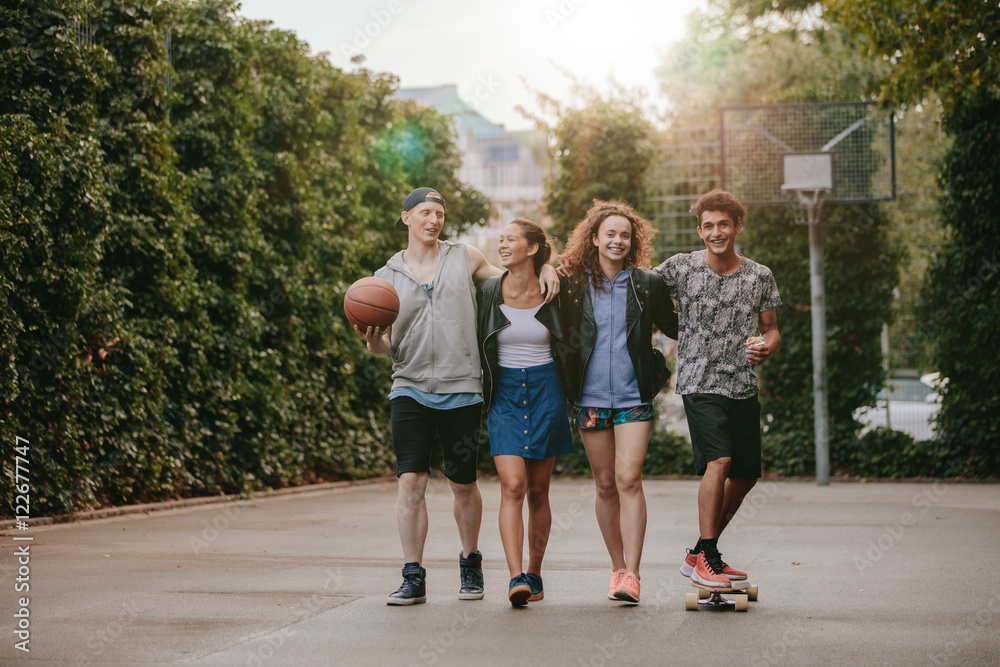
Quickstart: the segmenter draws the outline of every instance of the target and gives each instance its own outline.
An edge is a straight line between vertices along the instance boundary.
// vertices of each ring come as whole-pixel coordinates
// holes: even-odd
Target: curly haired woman
[[[567,353],[567,397],[574,406],[574,423],[581,435],[592,469],[597,492],[595,506],[597,519],[612,562],[613,573],[608,592],[609,598],[635,603],[639,602],[639,571],[646,524],[646,508],[641,477],[653,416],[652,399],[670,377],[662,355],[652,347],[653,324],[672,339],[677,337],[678,321],[667,285],[659,275],[650,270],[651,241],[656,230],[626,202],[597,200],[573,232],[561,257],[564,294],[560,305],[564,328],[570,332],[571,349]]]

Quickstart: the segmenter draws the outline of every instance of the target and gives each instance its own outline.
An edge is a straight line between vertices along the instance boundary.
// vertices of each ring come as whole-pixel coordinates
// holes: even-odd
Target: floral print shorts
[[[598,408],[574,406],[572,413],[574,426],[580,429],[589,430],[598,430],[610,428],[617,425],[633,422],[651,421],[653,417],[653,409],[651,403],[627,408]]]

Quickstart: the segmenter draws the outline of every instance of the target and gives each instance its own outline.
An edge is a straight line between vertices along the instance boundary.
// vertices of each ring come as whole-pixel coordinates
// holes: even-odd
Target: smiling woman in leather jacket
[[[507,272],[478,284],[478,334],[483,373],[483,395],[488,421],[491,450],[501,483],[500,532],[511,577],[508,598],[515,607],[544,597],[540,568],[552,524],[548,496],[554,456],[574,451],[560,374],[552,349],[564,338],[555,305],[544,301],[536,276],[550,257],[551,249],[543,229],[531,221],[517,218],[502,231],[499,244],[500,261]],[[524,526],[521,512],[526,495],[529,504],[529,561],[527,571],[522,570]]]
[[[560,312],[567,347],[559,350],[565,369],[566,394],[574,406],[574,423],[580,431],[593,472],[597,493],[595,505],[598,522],[611,558],[613,571],[608,598],[637,603],[639,599],[639,568],[646,524],[646,509],[641,479],[653,415],[652,399],[670,377],[662,354],[651,346],[654,325],[670,338],[677,338],[678,319],[665,281],[649,268],[653,227],[626,202],[596,200],[584,219],[575,229],[560,260],[571,275],[562,281]]]

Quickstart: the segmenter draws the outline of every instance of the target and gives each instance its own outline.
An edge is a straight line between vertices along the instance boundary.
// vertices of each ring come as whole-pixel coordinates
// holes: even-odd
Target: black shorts
[[[443,472],[448,479],[459,484],[468,484],[476,481],[478,452],[481,426],[482,403],[448,410],[441,410],[425,406],[410,397],[403,396],[391,399],[391,422],[393,446],[397,461],[397,476],[407,472],[429,472],[431,455],[435,433],[439,436],[443,451]]]
[[[760,405],[757,395],[743,400],[714,394],[688,394],[682,396],[690,432],[697,474],[702,475],[706,471],[708,462],[727,457],[732,458],[728,477],[739,479],[758,479],[761,475],[761,450]]]

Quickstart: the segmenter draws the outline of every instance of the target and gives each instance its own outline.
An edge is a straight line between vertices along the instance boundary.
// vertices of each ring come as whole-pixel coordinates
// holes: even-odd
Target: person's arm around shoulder
[[[681,254],[675,254],[665,260],[652,270],[661,277],[672,292],[677,289],[678,277],[678,267],[682,259]]]
[[[489,263],[482,251],[471,245],[466,245],[468,253],[470,268],[473,281],[477,284],[486,279],[503,273],[503,270],[496,267]]]
[[[776,311],[774,307],[759,313],[758,319],[758,328],[764,343],[760,345],[751,346],[747,348],[748,359],[751,365],[758,366],[779,350],[781,339],[778,329]]]
[[[651,271],[649,277],[650,281],[654,323],[663,334],[672,339],[677,340],[679,329],[679,318],[674,306],[669,285],[661,274],[655,271]]]

